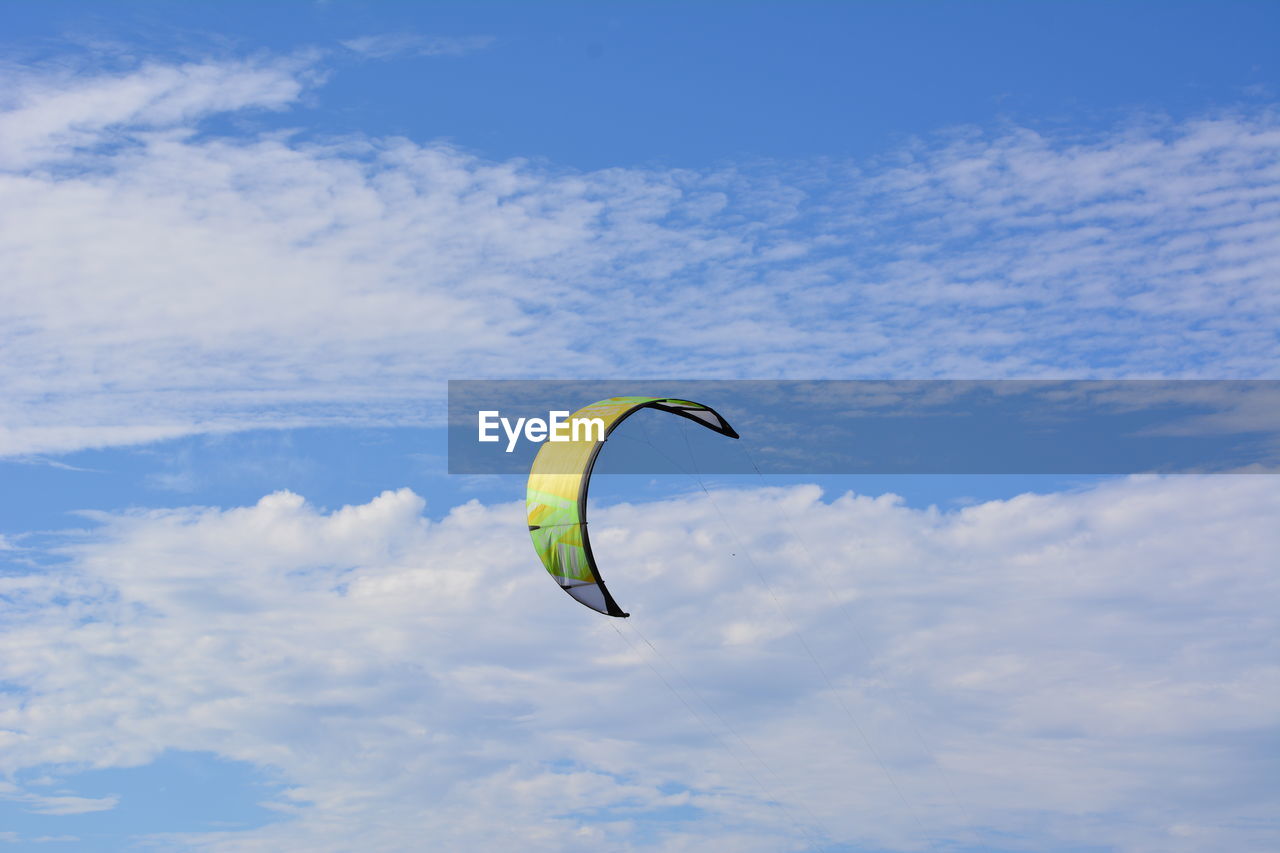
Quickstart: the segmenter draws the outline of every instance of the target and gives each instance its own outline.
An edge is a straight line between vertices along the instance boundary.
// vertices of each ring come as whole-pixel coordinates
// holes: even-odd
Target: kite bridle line
[[[682,473],[695,481],[738,546],[762,586],[766,590],[776,609],[819,673],[832,697],[848,719],[874,761],[903,805],[922,838],[933,851],[938,849],[933,839],[929,836],[917,811],[906,795],[855,715],[844,701],[826,669],[820,662],[794,620],[783,606],[775,591],[751,556],[737,532],[695,468],[691,471],[649,440],[647,430],[641,425],[646,437],[643,442],[673,465]],[[695,456],[684,425],[680,424],[682,436],[689,454],[690,464],[694,465]],[[616,436],[638,441],[630,436]]]
[[[808,559],[808,564],[815,568],[823,585],[836,608],[845,620],[871,670],[872,675],[882,680],[888,679],[883,665],[872,652],[871,646],[861,630],[848,603],[840,599],[823,566],[808,548],[804,538],[791,529],[784,515],[780,520],[780,525],[791,540],[799,544]],[[971,812],[959,796],[952,782],[950,774],[936,758],[936,752],[930,745],[909,709],[905,705],[900,709],[894,709],[906,722],[925,758],[938,769],[940,777],[950,797],[951,804],[959,811],[965,832],[971,836],[976,847],[983,847],[984,841],[977,833]],[[740,448],[761,483],[767,484],[765,477],[744,443]]]
[[[840,694],[826,669],[820,662],[794,620],[787,611],[739,536],[695,469],[692,475],[724,524],[734,538],[748,563],[793,634],[822,677],[832,697],[843,711],[915,824],[921,835],[932,850],[938,849],[927,832],[921,819],[913,804],[909,801],[901,787],[860,723]],[[692,460],[693,452],[686,432],[681,430]]]

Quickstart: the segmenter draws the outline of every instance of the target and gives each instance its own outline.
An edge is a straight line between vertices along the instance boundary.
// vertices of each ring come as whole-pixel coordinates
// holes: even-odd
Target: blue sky
[[[446,475],[446,379],[1277,378],[1280,261],[1280,8],[1262,3],[218,4],[8,2],[0,58],[0,693],[0,850],[694,850],[1275,850],[1275,785],[1277,489],[1271,477],[813,477],[612,479],[594,492],[593,541],[613,591],[636,616],[620,625],[572,604],[542,576],[524,530],[521,478]]]

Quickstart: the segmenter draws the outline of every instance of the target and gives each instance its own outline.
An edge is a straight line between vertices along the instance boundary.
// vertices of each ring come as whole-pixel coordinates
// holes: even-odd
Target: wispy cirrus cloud
[[[728,491],[598,510],[592,538],[612,588],[635,617],[619,627],[567,600],[535,565],[517,504],[463,504],[438,523],[421,518],[422,500],[406,489],[327,513],[284,491],[248,507],[157,510],[96,515],[100,528],[71,548],[66,569],[0,579],[11,606],[0,664],[0,771],[54,773],[73,789],[75,767],[137,766],[166,749],[207,751],[273,771],[286,787],[277,806],[288,819],[259,829],[165,837],[171,848],[222,850],[402,850],[427,838],[448,849],[683,850],[729,841],[736,850],[775,850],[806,843],[923,850],[927,839],[1054,851],[1104,845],[1119,851],[1272,850],[1279,827],[1264,820],[1278,797],[1266,757],[1276,718],[1274,519],[1280,500],[1272,477],[1133,478],[1082,491],[982,503],[954,512],[909,509],[892,496],[822,499],[816,487]]]
[[[74,796],[43,796],[26,794],[21,800],[29,811],[37,814],[50,815],[72,815],[111,810],[119,803],[119,797],[110,797],[94,798]]]
[[[307,61],[278,58],[269,62],[234,61],[218,63],[148,64],[129,72],[83,75],[67,71],[52,73],[43,69],[29,73],[10,67],[0,76],[7,88],[0,116],[0,169],[18,173],[82,153],[90,162],[101,146],[128,141],[139,131],[187,126],[207,116],[248,108],[280,109],[295,102],[315,68]]]
[[[712,377],[1245,377],[1274,375],[1280,258],[1280,119],[1266,110],[1177,124],[1157,122],[1074,139],[1015,128],[926,138],[865,164],[757,164],[706,171],[618,168],[585,173],[522,161],[496,162],[437,142],[355,137],[333,140],[275,130],[213,134],[202,120],[246,108],[287,109],[324,74],[316,57],[145,66],[133,72],[77,76],[9,72],[16,92],[0,122],[10,130],[0,185],[0,276],[7,306],[0,320],[1,453],[53,452],[207,431],[316,423],[419,422],[432,413],[445,377],[696,375]]]
[[[11,782],[0,781],[0,800],[15,801],[22,804],[25,809],[36,814],[49,815],[72,815],[111,810],[119,803],[118,796],[98,797],[86,797],[64,794],[41,794],[26,790]],[[13,841],[19,840],[16,836]]]
[[[3,831],[0,834],[0,842],[17,844],[18,843],[63,843],[76,842],[82,840],[78,837],[69,835],[51,836],[41,836],[26,838],[15,832]]]
[[[387,33],[375,35],[370,35],[342,41],[342,46],[352,51],[374,59],[382,59],[398,55],[439,56],[460,56],[482,50],[492,45],[496,39],[492,36],[483,35],[465,36],[431,36],[412,33]]]

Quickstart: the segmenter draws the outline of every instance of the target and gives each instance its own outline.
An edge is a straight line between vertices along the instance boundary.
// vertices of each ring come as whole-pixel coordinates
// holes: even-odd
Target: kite
[[[720,434],[736,439],[740,436],[717,412],[705,405],[682,399],[626,396],[608,398],[585,407],[570,416],[569,421],[598,418],[604,422],[603,436],[589,439],[543,443],[533,463],[528,480],[526,501],[529,531],[535,548],[546,570],[565,592],[585,606],[610,616],[627,617],[611,596],[603,581],[592,552],[587,534],[586,501],[591,471],[605,440],[617,425],[640,409],[653,408],[688,418]]]

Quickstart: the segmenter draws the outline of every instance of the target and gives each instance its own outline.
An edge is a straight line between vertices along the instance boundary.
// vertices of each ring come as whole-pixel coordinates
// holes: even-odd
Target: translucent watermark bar
[[[694,420],[654,409],[640,409],[613,428],[596,460],[597,473],[800,474],[1122,474],[1145,473],[1280,473],[1280,380],[815,380],[451,380],[448,384],[448,471],[457,474],[525,474],[542,443],[525,431],[516,442],[479,440],[481,412],[524,424],[616,396],[648,396],[696,401],[717,411],[741,436],[737,441],[702,427]]]

